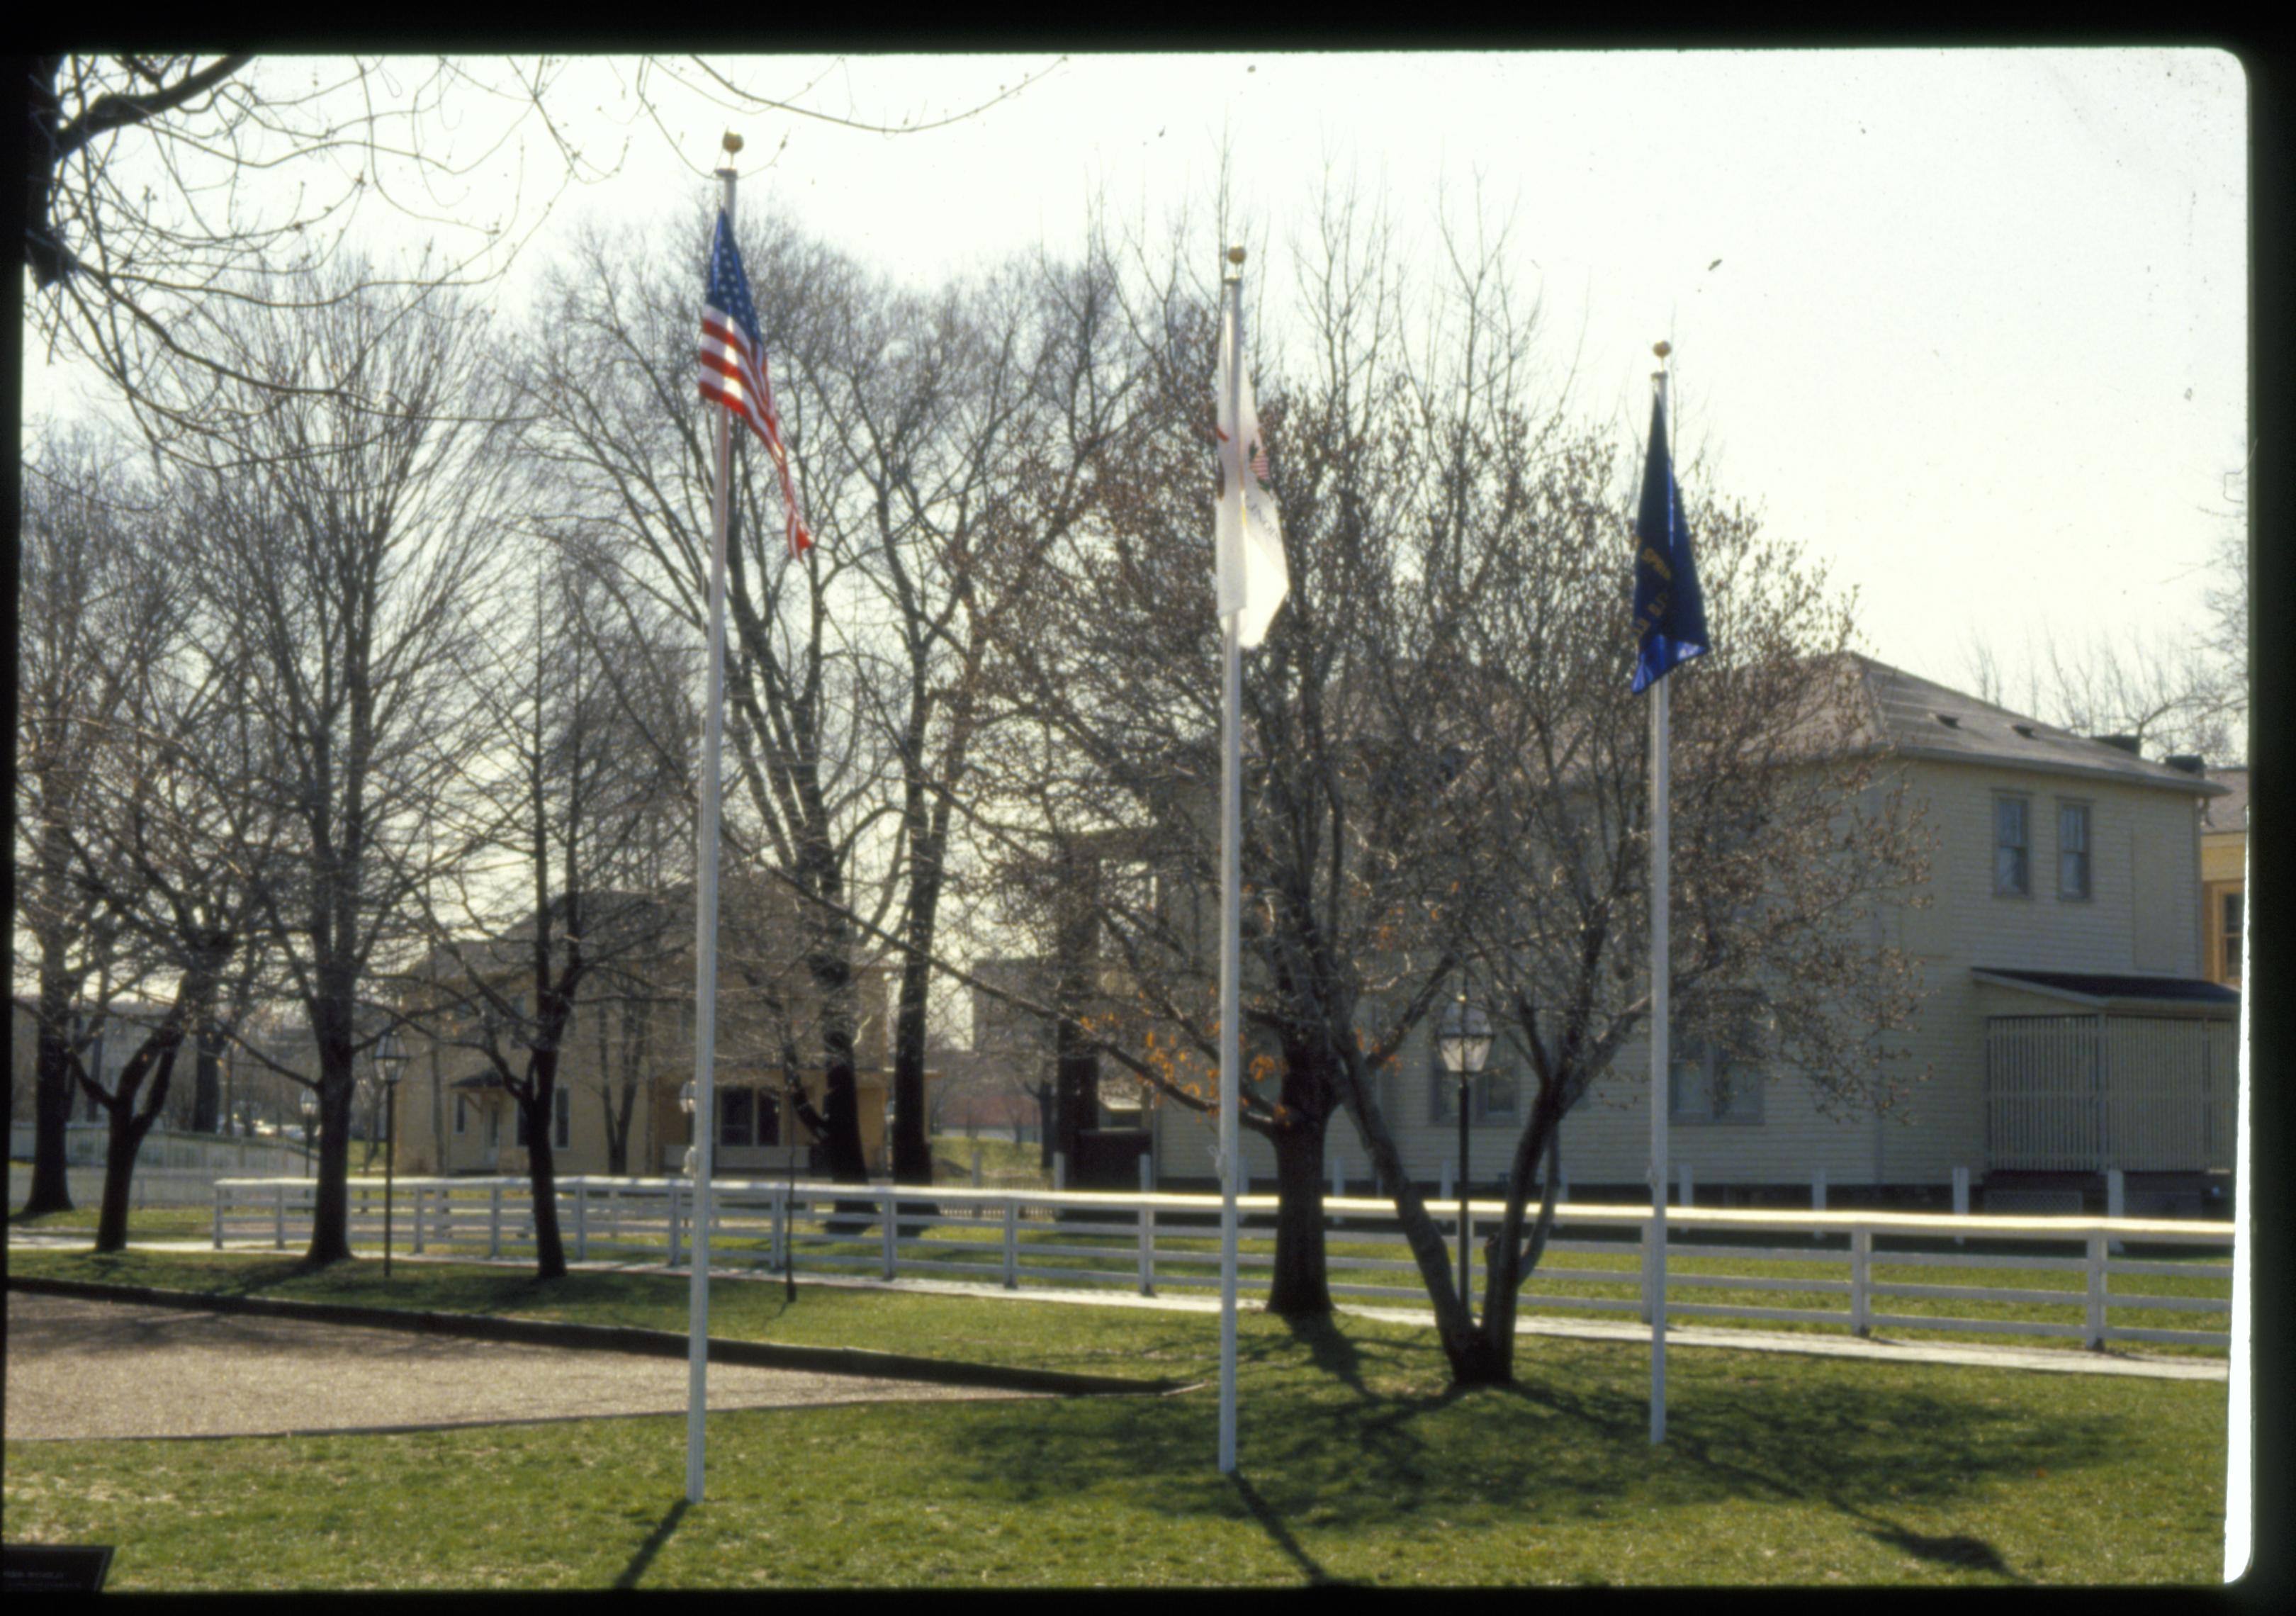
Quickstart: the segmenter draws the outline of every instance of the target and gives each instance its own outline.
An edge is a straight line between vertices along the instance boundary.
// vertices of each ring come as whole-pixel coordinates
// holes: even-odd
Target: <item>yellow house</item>
[[[2210,981],[2236,988],[2241,983],[2248,824],[2249,770],[2242,767],[2210,770],[2208,778],[2228,788],[2230,792],[2205,803],[2202,824],[2202,869],[2206,975]]]
[[[694,1001],[691,947],[664,951],[644,974],[627,969],[592,975],[579,997],[562,1047],[552,1127],[554,1164],[559,1174],[654,1176],[680,1173],[693,1133],[680,1095],[694,1075]],[[818,1058],[818,1000],[801,970],[742,971],[729,935],[717,1003],[714,1169],[726,1177],[808,1171],[811,1158],[803,1125],[783,1116],[784,1051],[795,1052],[797,1079],[813,1107],[824,1103],[826,1076]],[[469,1041],[468,1021],[445,1013],[417,1016],[403,1035],[409,1057],[397,1098],[395,1167],[407,1175],[521,1175],[529,1163],[523,1113],[485,1055]],[[861,1144],[873,1175],[890,1169],[887,1108],[890,1087],[887,972],[867,964],[857,970],[857,1080]],[[442,963],[436,975],[444,991],[460,969]],[[506,964],[498,991],[520,978]]]

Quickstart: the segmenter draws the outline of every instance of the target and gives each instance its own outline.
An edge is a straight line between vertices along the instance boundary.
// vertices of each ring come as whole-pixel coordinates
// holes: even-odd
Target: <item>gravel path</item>
[[[5,1434],[9,1440],[75,1440],[367,1431],[583,1417],[685,1413],[688,1366],[680,1359],[478,1341],[390,1330],[12,1292],[6,1294]],[[712,1411],[865,1401],[945,1399],[1026,1395],[980,1389],[712,1363],[708,1370],[709,1405]]]

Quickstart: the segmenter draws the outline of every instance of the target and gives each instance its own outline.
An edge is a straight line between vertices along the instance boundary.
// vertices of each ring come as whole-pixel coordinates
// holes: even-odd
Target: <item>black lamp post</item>
[[[311,1169],[315,1123],[319,1109],[318,1098],[315,1090],[307,1088],[299,1097],[299,1108],[304,1128],[304,1148],[308,1173]]]
[[[395,1099],[398,1087],[404,1075],[407,1054],[397,1032],[386,1032],[377,1043],[371,1057],[380,1074],[386,1095],[386,1208],[382,1277],[388,1280],[390,1270],[393,1227],[393,1203],[395,1185]]]
[[[1463,991],[1438,1032],[1438,1048],[1443,1066],[1456,1078],[1456,1104],[1459,1136],[1459,1169],[1460,1293],[1463,1303],[1470,1301],[1472,1248],[1469,1218],[1469,1111],[1471,1082],[1486,1066],[1493,1037],[1481,1010],[1470,1006]]]

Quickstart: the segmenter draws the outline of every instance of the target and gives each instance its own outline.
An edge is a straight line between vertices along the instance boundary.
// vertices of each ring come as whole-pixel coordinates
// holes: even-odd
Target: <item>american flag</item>
[[[722,404],[750,426],[765,446],[778,472],[784,496],[789,554],[795,558],[815,543],[802,521],[765,362],[759,328],[746,275],[726,216],[719,211],[712,244],[700,347],[700,393],[704,399]]]

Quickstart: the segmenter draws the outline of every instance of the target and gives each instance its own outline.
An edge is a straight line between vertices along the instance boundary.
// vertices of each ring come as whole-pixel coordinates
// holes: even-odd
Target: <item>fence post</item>
[[[285,1241],[285,1180],[282,1179],[275,1184],[275,1247],[283,1251]]]
[[[2107,1218],[2117,1220],[2125,1218],[2125,1181],[2122,1169],[2110,1169],[2106,1173]],[[2117,1238],[2110,1242],[2110,1251],[2116,1256],[2124,1252],[2123,1243]]]
[[[502,1186],[498,1179],[490,1185],[489,1259],[499,1259],[501,1244],[502,1200]]]
[[[213,1250],[222,1250],[224,1243],[224,1208],[226,1194],[219,1182],[213,1186],[214,1210]]]
[[[1004,1284],[1006,1289],[1017,1289],[1018,1253],[1018,1207],[1016,1202],[1009,1200],[1004,1203]]]
[[[2087,1271],[2086,1344],[2091,1350],[2102,1350],[2105,1341],[2107,1283],[2106,1266],[2106,1236],[2099,1230],[2087,1236]]]
[[[587,1178],[577,1177],[573,1184],[575,1198],[576,1260],[587,1261],[586,1204],[587,1201]]]
[[[1154,1208],[1144,1199],[1138,1205],[1138,1283],[1141,1296],[1154,1295],[1153,1277]],[[1144,1178],[1146,1175],[1145,1162],[1147,1159],[1144,1155]]]
[[[424,1216],[426,1210],[427,1189],[418,1183],[410,1186],[414,1196],[412,1213],[413,1231],[412,1250],[414,1254],[422,1254],[425,1249]]]
[[[1066,1159],[1065,1153],[1054,1152],[1053,1159],[1053,1187],[1055,1193],[1064,1191]]]
[[[980,1146],[976,1142],[972,1148],[971,1185],[977,1189],[982,1186],[983,1180],[982,1153]]]
[[[1970,1169],[1964,1166],[1956,1166],[1952,1170],[1953,1215],[1957,1218],[1966,1218],[1970,1213]],[[1956,1234],[1953,1240],[1957,1246],[1964,1243],[1964,1236]]]
[[[1693,1177],[1692,1165],[1687,1161],[1678,1163],[1678,1205],[1685,1209],[1693,1204]]]
[[[1454,1162],[1447,1157],[1441,1161],[1438,1194],[1438,1199],[1447,1202],[1452,1198],[1453,1173]]]
[[[1873,1248],[1873,1231],[1869,1228],[1857,1228],[1851,1233],[1851,1329],[1854,1335],[1863,1338],[1871,1336],[1871,1276]]]
[[[898,1223],[899,1213],[899,1202],[892,1186],[889,1185],[879,1191],[879,1202],[883,1214],[882,1251],[882,1276],[888,1283],[896,1277],[897,1267]]]
[[[1827,1188],[1825,1169],[1822,1166],[1813,1169],[1811,1200],[1811,1207],[1814,1211],[1822,1212],[1826,1210]],[[1823,1229],[1813,1228],[1811,1237],[1814,1243],[1823,1239]]]
[[[770,1217],[768,1261],[769,1266],[781,1266],[786,1262],[785,1245],[789,1206],[787,1184],[777,1184],[772,1187],[769,1203]]]
[[[680,1250],[680,1205],[681,1193],[679,1181],[674,1177],[668,1180],[667,1200],[668,1245],[668,1267],[674,1268],[678,1265]]]

